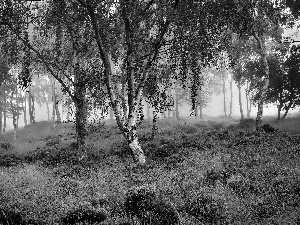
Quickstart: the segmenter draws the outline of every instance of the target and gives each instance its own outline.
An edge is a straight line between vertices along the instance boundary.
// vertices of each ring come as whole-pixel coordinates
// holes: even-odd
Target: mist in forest
[[[220,95],[214,94],[212,96],[211,102],[208,103],[207,107],[203,109],[203,114],[211,117],[215,117],[224,116],[224,112],[223,93],[218,94]],[[233,117],[240,118],[240,113],[238,97],[238,90],[237,86],[233,82],[233,92],[232,115]],[[39,121],[48,120],[47,109],[45,103],[41,108],[36,105],[35,121],[37,122]],[[276,105],[264,105],[264,116],[272,116],[277,117],[277,109]],[[190,115],[191,111],[190,110],[191,106],[184,102],[180,107],[179,114],[180,112],[180,116],[186,117]],[[227,116],[230,112],[230,95],[229,80],[226,83],[226,106]],[[245,86],[243,86],[241,90],[243,109],[245,119],[247,116],[246,107],[246,103]],[[13,122],[11,118],[7,118],[7,126],[6,128],[8,132],[10,130],[13,128]],[[20,128],[24,126],[24,114],[20,114],[18,127]],[[64,109],[63,113],[61,103],[59,109],[62,116],[62,121],[66,120],[67,113]],[[251,117],[256,117],[257,107],[251,105]],[[288,117],[295,113],[295,112],[299,112],[299,108],[293,109],[295,110],[290,110],[287,116]],[[50,110],[50,119],[52,119],[52,105],[50,102],[49,106]],[[146,107],[144,107],[144,113],[146,117]],[[27,115],[27,122],[29,119],[29,115]],[[110,118],[108,114],[106,118]],[[162,118],[161,114],[159,117]]]

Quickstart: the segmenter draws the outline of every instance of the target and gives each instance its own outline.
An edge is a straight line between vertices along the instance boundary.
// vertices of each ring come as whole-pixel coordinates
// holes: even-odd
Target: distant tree
[[[10,69],[7,64],[7,63],[3,57],[0,57],[0,136],[2,133],[2,128],[3,128],[2,124],[3,112],[5,109],[5,89],[3,86],[4,82],[9,79],[9,69]]]

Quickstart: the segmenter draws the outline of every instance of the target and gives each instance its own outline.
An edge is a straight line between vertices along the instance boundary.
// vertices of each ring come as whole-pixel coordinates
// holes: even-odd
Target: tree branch
[[[34,52],[42,62],[45,66],[47,69],[56,80],[58,80],[63,87],[67,92],[69,95],[73,100],[75,99],[68,87],[66,85],[59,76],[55,74],[53,70],[51,68],[49,64],[45,59],[43,55],[29,43],[24,39],[22,38],[18,32],[15,32],[11,25],[7,23],[8,24],[6,24],[9,28],[18,38],[18,39],[22,41],[25,46]]]

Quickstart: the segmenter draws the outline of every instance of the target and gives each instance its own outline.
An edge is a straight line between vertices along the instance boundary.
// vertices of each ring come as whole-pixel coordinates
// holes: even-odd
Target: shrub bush
[[[125,202],[125,210],[129,218],[132,219],[133,216],[136,216],[142,224],[147,225],[155,224],[158,225],[163,225],[167,224],[172,225],[177,225],[180,223],[180,219],[178,213],[174,207],[170,204],[158,199],[155,190],[149,187],[145,186],[134,188],[128,191]]]

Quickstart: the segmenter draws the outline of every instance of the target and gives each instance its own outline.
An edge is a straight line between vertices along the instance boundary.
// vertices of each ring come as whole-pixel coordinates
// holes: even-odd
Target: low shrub
[[[74,225],[78,223],[87,223],[89,224],[100,223],[106,220],[107,218],[107,214],[108,214],[105,209],[95,210],[90,209],[86,208],[82,208],[71,211],[69,211],[65,217],[61,218],[61,220],[62,224],[67,225]]]
[[[180,220],[179,215],[176,209],[169,203],[167,203],[159,199],[158,198],[154,189],[146,186],[134,188],[128,191],[125,202],[125,210],[128,216],[132,220],[132,216],[136,216],[142,224],[147,225],[155,224],[158,225],[163,225],[167,224],[172,225],[176,225],[180,224]]]

